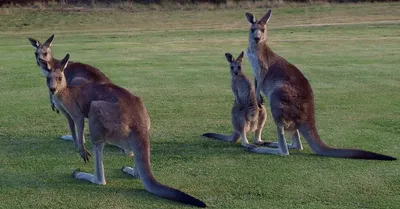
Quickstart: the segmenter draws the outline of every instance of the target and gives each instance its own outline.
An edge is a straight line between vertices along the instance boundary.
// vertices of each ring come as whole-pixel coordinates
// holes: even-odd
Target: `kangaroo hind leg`
[[[293,134],[291,138],[291,143],[289,144],[287,144],[288,149],[304,150],[302,144],[300,140],[300,135],[297,129]],[[277,147],[279,146],[279,142],[265,142],[263,143],[267,146],[273,147]]]
[[[102,109],[104,109],[105,102],[92,102],[88,116],[89,128],[90,135],[93,146],[93,151],[95,158],[95,171],[94,175],[88,173],[80,172],[74,172],[73,175],[75,178],[89,181],[93,183],[98,184],[105,185],[106,183],[104,175],[104,169],[102,160],[104,144],[105,144],[105,132],[104,121],[105,117],[102,113]]]
[[[303,150],[303,148],[302,144],[300,140],[300,135],[298,130],[296,128],[296,130],[293,134],[291,140],[291,144],[288,144],[288,148],[290,149]]]
[[[104,142],[99,144],[93,144],[93,151],[95,158],[95,169],[94,174],[84,173],[86,172],[80,172],[79,170],[75,170],[73,173],[73,177],[79,179],[89,181],[95,184],[104,185],[106,184],[104,173],[104,169],[102,159],[102,155],[104,146]]]
[[[258,119],[257,123],[257,127],[255,131],[254,142],[254,144],[258,145],[267,146],[269,145],[269,142],[263,141],[261,137],[261,134],[264,126],[266,122],[267,118],[266,110],[265,109],[263,105],[262,107],[259,111]]]
[[[289,155],[288,149],[285,137],[284,136],[284,131],[283,127],[277,127],[278,139],[278,144],[277,148],[261,147],[257,147],[249,150],[249,151],[262,154],[266,154],[285,155]]]

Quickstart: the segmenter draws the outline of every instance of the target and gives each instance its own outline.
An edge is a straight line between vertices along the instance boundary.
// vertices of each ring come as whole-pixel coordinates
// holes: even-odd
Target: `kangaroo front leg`
[[[79,117],[74,120],[74,121],[76,124],[77,128],[78,146],[78,150],[81,156],[85,162],[88,162],[91,155],[85,147],[84,144],[84,139],[83,135],[84,127],[84,117]]]
[[[95,144],[93,145],[93,149],[95,160],[94,165],[95,163],[95,168],[94,175],[76,170],[73,173],[73,177],[75,178],[89,181],[95,184],[104,185],[106,184],[104,173],[104,168],[102,160],[103,156],[103,153],[104,143],[99,143],[101,144]]]
[[[63,135],[60,137],[62,140],[69,141],[73,141],[75,148],[78,146],[77,141],[75,129],[75,124],[72,119],[69,115],[69,114],[62,110],[61,111],[67,118],[68,123],[71,134],[72,135]]]
[[[49,94],[49,98],[52,110],[57,112],[58,114],[59,112],[59,111],[55,106],[53,99],[52,93],[50,91]]]
[[[60,108],[61,113],[67,118],[68,125],[71,133],[71,135],[70,137],[66,137],[62,136],[61,139],[66,140],[72,140],[74,144],[75,148],[78,148],[78,143],[76,134],[75,123],[71,117],[65,110],[61,109]]]
[[[257,153],[266,154],[286,155],[289,155],[288,149],[284,135],[284,131],[283,127],[279,127],[277,128],[278,140],[278,146],[277,148],[259,147],[254,148],[249,150],[249,151]]]

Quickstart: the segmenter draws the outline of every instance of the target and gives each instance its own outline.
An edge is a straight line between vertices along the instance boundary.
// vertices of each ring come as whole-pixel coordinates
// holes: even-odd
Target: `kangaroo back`
[[[111,80],[106,76],[98,69],[92,66],[83,63],[75,62],[70,62],[66,69],[65,70],[65,74],[67,81],[68,85],[80,85],[90,83],[111,83]]]

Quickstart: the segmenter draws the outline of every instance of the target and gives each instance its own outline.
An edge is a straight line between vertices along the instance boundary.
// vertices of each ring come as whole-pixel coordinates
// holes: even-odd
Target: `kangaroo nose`
[[[254,39],[256,43],[258,43],[260,39],[259,37],[255,37]]]
[[[54,88],[49,88],[50,91],[53,95],[56,89]]]

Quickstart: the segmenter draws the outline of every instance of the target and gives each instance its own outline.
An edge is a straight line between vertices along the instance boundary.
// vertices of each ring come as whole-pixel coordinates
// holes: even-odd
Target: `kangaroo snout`
[[[254,39],[257,44],[260,40],[260,38],[259,37],[255,37]]]
[[[49,91],[52,93],[50,94],[54,94],[56,89],[51,87],[50,89],[49,87]]]

